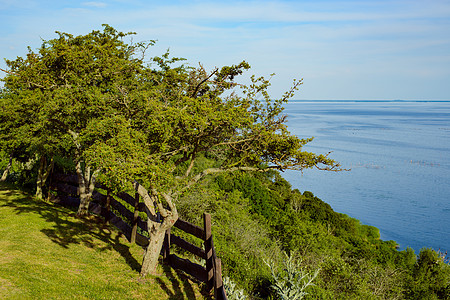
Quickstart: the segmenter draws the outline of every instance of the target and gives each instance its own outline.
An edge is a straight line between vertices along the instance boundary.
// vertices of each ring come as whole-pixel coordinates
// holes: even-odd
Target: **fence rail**
[[[211,230],[211,216],[205,212],[203,215],[203,228],[190,223],[181,219],[176,220],[174,227],[203,241],[203,248],[199,247],[172,233],[170,229],[166,231],[162,252],[165,263],[175,269],[181,270],[206,284],[208,290],[214,289],[214,293],[215,299],[222,300],[226,300],[227,298],[222,281],[221,260],[217,257],[214,246]],[[147,246],[149,242],[145,234],[147,231],[147,223],[139,217],[139,212],[145,212],[144,203],[140,201],[140,196],[136,193],[134,197],[124,192],[113,195],[105,186],[97,183],[96,187],[106,191],[106,194],[100,192],[96,189],[93,194],[89,209],[92,212],[103,217],[105,221],[117,227],[124,235],[130,243],[135,243],[143,247]],[[76,175],[58,174],[53,174],[50,183],[50,194],[53,200],[64,205],[76,206],[80,203],[77,193],[78,180]],[[205,260],[206,267],[182,258],[171,252],[171,245],[175,245],[187,251],[200,258]]]

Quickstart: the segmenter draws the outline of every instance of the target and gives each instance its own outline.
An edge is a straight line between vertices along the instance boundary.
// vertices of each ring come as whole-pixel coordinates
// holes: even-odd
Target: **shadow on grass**
[[[37,213],[47,222],[51,225],[51,228],[47,228],[40,230],[45,234],[54,242],[67,249],[70,244],[81,244],[87,247],[102,251],[114,249],[123,257],[132,270],[139,272],[141,268],[141,264],[133,257],[130,251],[130,245],[126,245],[120,235],[116,230],[112,230],[109,226],[104,224],[102,219],[94,216],[90,216],[86,218],[76,218],[76,212],[73,210],[34,199],[29,195],[20,192],[10,185],[0,183],[0,207],[12,207],[16,214]],[[99,240],[104,242],[100,244]]]
[[[68,248],[72,244],[79,244],[91,248],[102,251],[114,249],[123,257],[130,268],[139,273],[141,269],[141,265],[130,252],[130,246],[118,231],[103,223],[103,219],[99,217],[91,216],[84,218],[77,218],[75,209],[68,208],[34,199],[31,195],[18,191],[15,187],[8,184],[0,183],[0,207],[8,207],[13,209],[17,215],[31,213],[39,214],[51,226],[41,230],[50,240],[64,248]],[[171,283],[172,287],[170,288],[165,281],[160,278],[156,278],[156,282],[160,285],[161,289],[168,295],[169,299],[196,299],[196,294],[189,280],[190,278],[181,271],[175,270],[166,265],[162,264],[164,274]],[[208,295],[207,291],[202,291],[202,295]],[[205,296],[206,299],[213,299]],[[104,242],[99,244],[99,240]]]
[[[196,300],[196,295],[189,281],[191,278],[181,271],[172,269],[169,265],[162,265],[164,273],[171,283],[172,287],[171,289],[166,285],[168,284],[159,278],[156,278],[156,282],[160,285],[161,289],[164,290],[169,297],[169,300],[191,299]],[[207,291],[202,290],[203,297],[206,299],[212,299]],[[182,285],[180,287],[180,280]]]

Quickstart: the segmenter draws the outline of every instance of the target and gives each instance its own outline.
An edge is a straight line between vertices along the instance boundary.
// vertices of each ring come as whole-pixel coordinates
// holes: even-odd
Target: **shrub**
[[[266,265],[270,268],[274,282],[271,286],[280,300],[297,300],[302,299],[308,294],[305,290],[309,287],[314,285],[312,282],[317,276],[320,270],[316,270],[312,275],[306,272],[294,258],[294,256],[285,254],[285,259],[283,262],[284,267],[281,271],[277,271],[273,263],[265,261]]]

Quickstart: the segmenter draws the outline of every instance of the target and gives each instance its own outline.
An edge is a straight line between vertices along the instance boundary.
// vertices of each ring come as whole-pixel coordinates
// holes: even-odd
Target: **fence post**
[[[137,228],[137,222],[139,214],[139,195],[136,191],[135,195],[134,210],[134,214],[132,226],[132,230],[131,234],[130,243],[134,244],[136,240]]]
[[[214,279],[214,289],[215,299],[218,300],[223,300],[224,289],[222,279],[222,272],[221,261],[220,259],[216,257],[215,260]]]
[[[213,249],[211,227],[211,215],[205,212],[203,216],[204,220],[204,233],[205,231],[204,242],[205,252],[207,282],[206,282],[208,290],[211,290],[214,286],[213,260]]]
[[[166,230],[163,245],[163,258],[170,266],[170,248],[171,240],[170,242],[171,232],[171,228],[170,228]]]
[[[105,219],[106,224],[109,224],[110,220],[110,213],[111,207],[110,209],[111,203],[111,191],[112,190],[108,189],[107,190],[106,206]]]

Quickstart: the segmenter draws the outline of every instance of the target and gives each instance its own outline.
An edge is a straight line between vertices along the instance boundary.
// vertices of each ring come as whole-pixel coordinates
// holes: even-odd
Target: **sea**
[[[418,254],[422,248],[432,248],[443,253],[450,250],[450,101],[319,101],[291,100],[285,106],[284,113],[288,120],[287,125],[291,133],[303,138],[314,137],[313,141],[304,146],[304,150],[316,153],[327,154],[350,171],[332,172],[312,169],[284,172],[284,177],[291,183],[292,187],[304,191],[309,191],[330,205],[336,212],[343,213],[360,220],[362,224],[374,226],[380,230],[381,239],[397,241],[400,250],[410,247]]]

